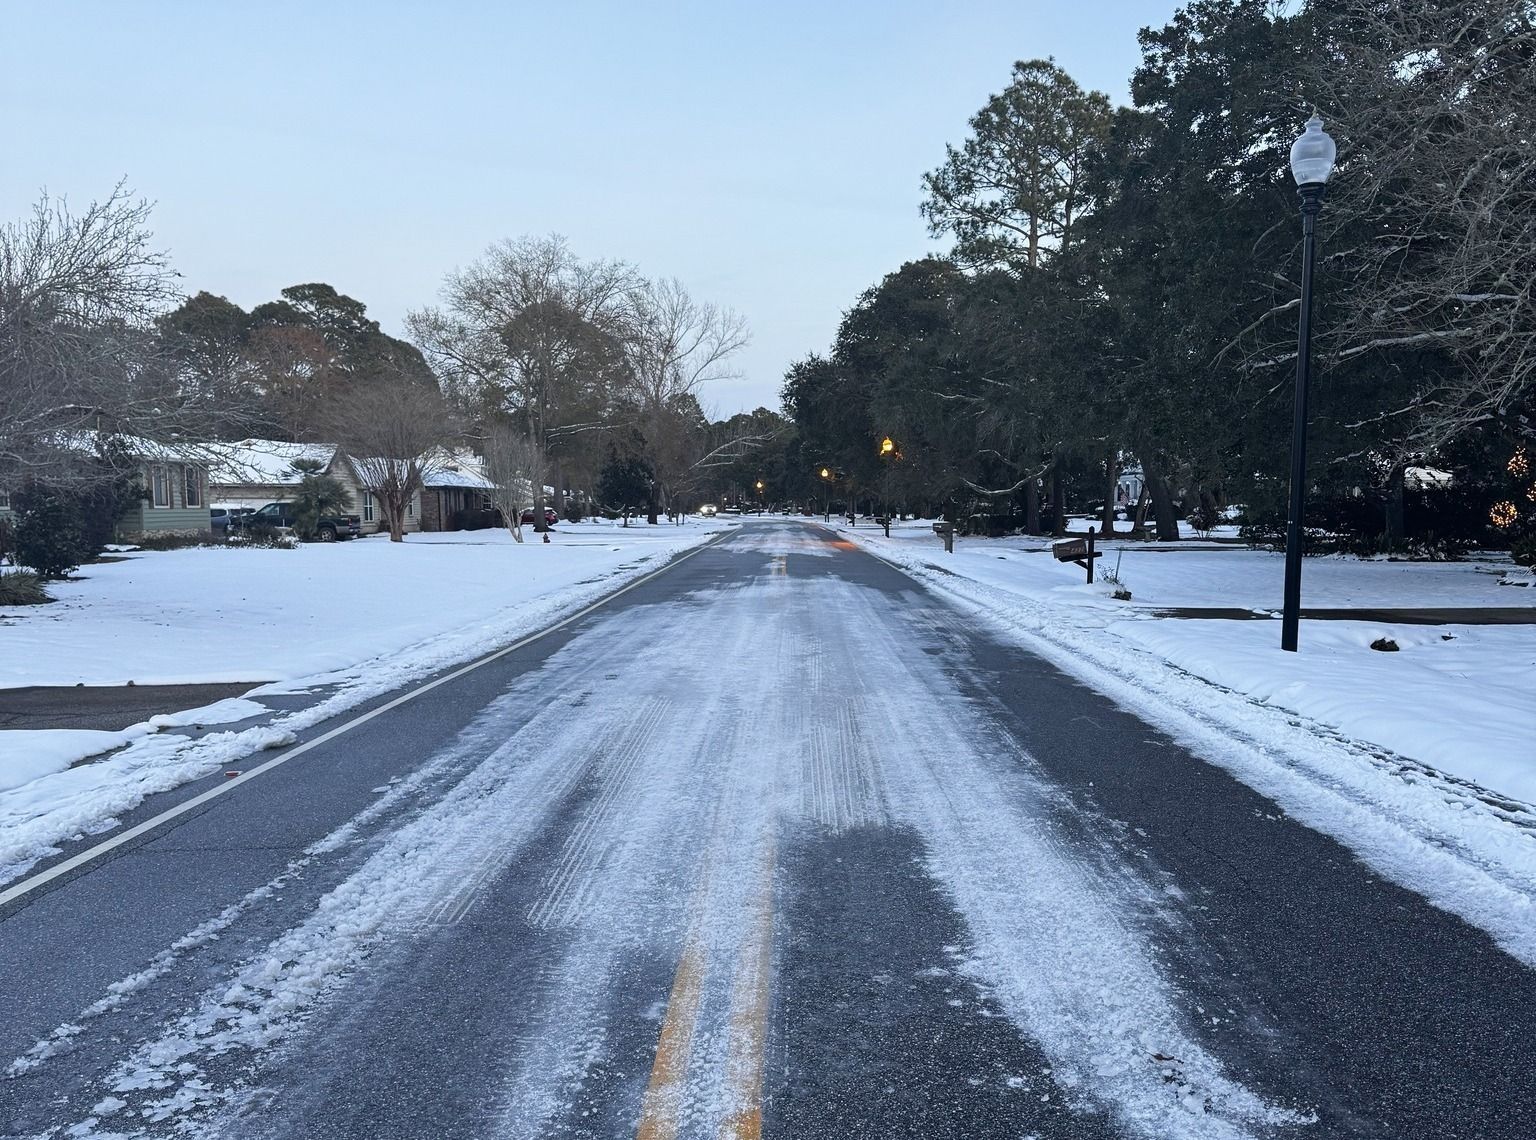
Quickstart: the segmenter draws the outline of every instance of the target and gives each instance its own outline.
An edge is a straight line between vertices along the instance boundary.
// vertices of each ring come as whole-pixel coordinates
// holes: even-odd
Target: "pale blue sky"
[[[1052,55],[1083,84],[1125,102],[1141,25],[1166,23],[1177,0],[979,0],[963,3],[367,3],[208,0],[9,4],[0,61],[0,217],[17,218],[43,188],[81,203],[107,193],[119,177],[156,204],[155,229],[191,292],[206,288],[248,307],[297,282],[323,280],[360,299],[391,333],[409,309],[434,301],[442,276],[503,236],[560,232],[582,256],[622,258],[745,314],[755,338],[738,362],[744,378],[706,391],[705,406],[721,415],[763,404],[775,407],[785,366],[827,343],[856,293],[932,247],[918,210],[921,177],[964,137],[968,117],[1006,83],[1013,60]]]

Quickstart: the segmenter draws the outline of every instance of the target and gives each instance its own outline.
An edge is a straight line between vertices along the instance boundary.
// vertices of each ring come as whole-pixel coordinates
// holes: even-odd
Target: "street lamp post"
[[[887,469],[886,476],[882,481],[883,487],[883,524],[885,537],[890,538],[889,485],[889,473]],[[888,435],[882,439],[879,449],[879,453],[882,460],[888,462],[898,457],[899,453],[896,444]]]
[[[1314,113],[1306,124],[1305,132],[1293,143],[1290,154],[1291,171],[1298,188],[1303,230],[1303,255],[1291,466],[1282,621],[1282,650],[1296,652],[1298,645],[1304,497],[1306,470],[1306,436],[1316,218],[1320,212],[1336,154],[1335,143],[1323,129],[1322,120]]]
[[[828,467],[822,467],[819,473],[824,483],[824,523],[830,523],[830,500],[832,473]]]
[[[764,482],[760,479],[756,481],[755,486],[759,503],[759,516],[764,513],[763,493],[764,489]]]

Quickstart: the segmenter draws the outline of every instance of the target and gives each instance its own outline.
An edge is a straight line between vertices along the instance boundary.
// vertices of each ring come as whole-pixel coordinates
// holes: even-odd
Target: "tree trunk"
[[[556,462],[552,465],[553,471],[553,506],[556,512],[563,517],[566,505],[563,474],[560,463]]]
[[[1150,462],[1144,462],[1145,483],[1150,496],[1155,522],[1156,536],[1159,541],[1176,541],[1180,538],[1176,508],[1165,478],[1160,469]]]
[[[1039,490],[1037,482],[1034,478],[1030,478],[1025,485],[1025,531],[1031,535],[1037,535],[1041,533]]]
[[[535,533],[545,533],[548,529],[544,516],[544,476],[547,464],[547,454],[543,436],[538,432],[539,420],[530,406],[527,418],[532,453],[532,469],[529,473],[530,490],[533,502],[532,513]]]
[[[1134,520],[1132,526],[1133,532],[1145,532],[1146,518],[1150,503],[1148,491],[1145,479],[1143,479],[1134,512]]]
[[[656,525],[658,521],[660,490],[658,481],[652,480],[649,494],[647,520],[648,525]]]
[[[1115,535],[1115,516],[1118,494],[1118,479],[1120,471],[1118,454],[1111,454],[1106,461],[1107,476],[1106,487],[1106,495],[1101,518],[1101,534],[1105,536]]]
[[[1052,534],[1056,537],[1060,537],[1065,534],[1066,529],[1065,508],[1065,490],[1064,483],[1060,475],[1059,460],[1053,460],[1051,472],[1051,492],[1053,523]]]
[[[1402,465],[1395,465],[1390,472],[1385,507],[1383,550],[1389,553],[1400,551],[1404,547],[1405,533],[1405,480],[1406,468]]]

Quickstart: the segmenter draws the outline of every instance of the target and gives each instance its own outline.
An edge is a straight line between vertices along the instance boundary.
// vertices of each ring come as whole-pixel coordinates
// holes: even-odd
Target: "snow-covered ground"
[[[293,732],[433,671],[486,652],[542,627],[736,523],[691,519],[684,525],[561,524],[550,543],[515,543],[505,530],[415,534],[397,545],[382,537],[284,550],[204,549],[126,554],[123,561],[88,566],[72,581],[50,585],[55,604],[0,610],[0,687],[252,682],[255,699],[162,715],[117,732],[61,729],[0,731],[0,884],[74,836],[99,831],[144,798],[291,738]],[[268,712],[260,696],[334,686],[318,704],[258,726],[213,733],[195,741],[160,729],[237,723]],[[84,765],[78,761],[116,749],[106,760]]]
[[[1216,543],[1150,545],[1110,540],[1097,566],[1101,580],[1088,587],[1082,569],[1051,557],[1048,538],[960,539],[949,556],[927,522],[899,524],[888,540],[873,526],[846,531],[893,561],[967,579],[986,587],[994,602],[1059,631],[1078,631],[1135,658],[1143,669],[1177,669],[1517,799],[1536,804],[1536,625],[1433,625],[1351,620],[1305,620],[1296,655],[1279,651],[1279,621],[1191,619],[1163,616],[1167,610],[1189,607],[1277,613],[1281,599],[1283,555]],[[1304,561],[1303,607],[1325,609],[1528,608],[1536,620],[1536,592],[1499,585],[1511,565],[1496,558],[1450,563],[1414,563],[1327,556]],[[1114,600],[1106,571],[1132,592],[1130,601]],[[1382,637],[1397,643],[1398,653],[1370,649]]]

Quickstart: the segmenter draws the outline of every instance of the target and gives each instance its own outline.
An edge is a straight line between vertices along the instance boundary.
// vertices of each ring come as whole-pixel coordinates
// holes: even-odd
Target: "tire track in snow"
[[[584,914],[593,890],[593,879],[606,852],[615,841],[620,812],[630,797],[644,758],[655,746],[656,738],[671,709],[671,702],[663,698],[652,702],[638,722],[624,730],[621,739],[611,748],[600,748],[596,754],[603,757],[603,785],[600,794],[569,837],[554,868],[545,877],[542,894],[528,912],[529,924],[544,930],[572,925]]]
[[[75,1120],[73,1136],[116,1136],[116,1120],[139,1118],[133,1135],[197,1132],[218,1109],[243,1102],[254,1094],[242,1078],[221,1081],[209,1071],[230,1069],[220,1058],[233,1053],[263,1053],[284,1043],[349,976],[390,940],[418,937],[435,927],[432,917],[462,902],[466,882],[498,875],[587,775],[593,757],[586,740],[572,740],[562,724],[568,710],[551,704],[508,733],[508,723],[527,699],[527,678],[485,712],[423,770],[423,777],[468,749],[484,756],[441,798],[396,830],[361,867],[320,899],[310,916],[247,959],[226,982],[207,992],[190,1011],[173,1018],[159,1035],[143,1041],[100,1081],[108,1113]],[[599,737],[620,737],[627,728],[621,708],[586,717]],[[315,847],[330,851],[359,829],[354,819]],[[484,742],[499,734],[505,741],[484,755]],[[223,1137],[222,1125],[214,1124],[205,1135]]]
[[[927,871],[947,891],[973,939],[965,970],[997,1000],[1014,1024],[1053,1059],[1053,1079],[1067,1094],[1105,1105],[1133,1134],[1151,1139],[1227,1140],[1306,1122],[1307,1116],[1268,1105],[1232,1078],[1184,1029],[1187,1018],[1179,996],[1161,975],[1150,942],[1135,926],[1140,891],[1131,883],[1100,871],[1057,832],[1051,816],[1065,804],[1061,792],[1046,781],[996,719],[969,702],[935,657],[909,651],[910,632],[899,623],[882,620],[879,596],[824,579],[819,612],[839,612],[838,647],[850,662],[864,662],[855,724],[845,732],[883,773],[890,817],[916,831],[927,849]]]

